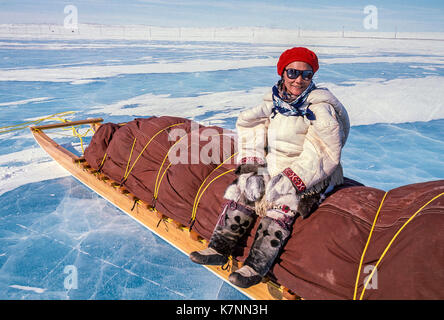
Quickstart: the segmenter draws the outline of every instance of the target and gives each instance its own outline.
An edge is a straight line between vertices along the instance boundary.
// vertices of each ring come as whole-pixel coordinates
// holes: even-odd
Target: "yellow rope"
[[[34,120],[15,125],[0,127],[0,134],[2,134],[14,131],[22,130],[27,128],[31,125],[36,125],[44,121],[52,120],[56,120],[65,123],[69,123],[69,121],[61,117],[71,114],[75,114],[75,111],[65,111],[67,112],[62,112],[51,115]],[[82,152],[84,154],[84,149],[83,138],[87,136],[87,135],[91,130],[94,131],[93,129],[88,129],[85,133],[81,133],[75,128],[79,127],[72,126],[71,128],[66,128],[62,130],[72,130],[72,136],[79,138],[81,146]]]
[[[194,211],[192,215],[192,221],[194,221],[196,217],[197,209],[199,203],[201,198],[206,190],[215,180],[228,173],[232,172],[237,169],[231,169],[227,171],[220,174],[214,178],[208,183],[200,194],[198,199],[194,208]]]
[[[183,136],[170,147],[162,162],[160,167],[159,168],[156,178],[155,183],[154,196],[153,194],[154,199],[157,199],[159,190],[160,189],[160,185],[162,181],[164,176],[168,169],[171,165],[171,163],[168,165],[159,180],[160,173],[166,160],[167,159],[170,152],[175,145],[180,142],[183,138],[188,136],[188,134],[186,134]]]
[[[98,168],[99,168],[99,171],[101,169],[105,161],[107,155],[106,151],[101,162]]]
[[[82,134],[81,133],[77,131],[76,127],[73,126],[72,129],[72,135],[78,138],[79,138],[81,144],[82,154],[84,154],[84,151],[83,138],[86,137],[89,132],[91,131],[95,132],[91,128],[87,130],[87,131]],[[68,121],[64,121],[62,122],[66,122]],[[69,130],[71,129],[66,129]]]
[[[64,128],[61,130],[65,130],[67,131],[72,130],[72,136],[79,138],[81,146],[82,152],[83,155],[84,153],[84,149],[83,138],[86,137],[89,132],[92,131],[94,132],[94,130],[90,128],[85,132],[82,134],[75,129],[81,126],[73,126],[70,128]],[[60,117],[53,117],[50,119],[54,120],[58,120],[61,122],[65,123],[69,123],[69,121]]]
[[[160,185],[167,171],[172,164],[170,163],[166,168],[161,176],[159,182],[158,180],[160,172],[170,152],[175,145],[180,142],[183,138],[187,136],[188,135],[183,135],[179,140],[174,143],[168,151],[160,167],[156,178],[155,187],[153,198],[156,199],[158,198],[158,193],[160,189]],[[232,158],[235,155],[232,155],[211,172],[210,174],[228,160]],[[212,137],[224,135],[224,133],[220,134],[218,134],[210,136],[209,138],[214,138]],[[208,177],[208,176],[207,176],[203,182],[204,184]],[[201,185],[196,196],[196,198],[198,194],[202,185]],[[194,207],[193,205],[193,209],[194,211]]]
[[[160,185],[167,171],[172,164],[170,163],[166,168],[163,173],[161,177],[157,186],[157,190],[155,187],[154,199],[157,199],[158,197],[158,193],[160,189]]]
[[[124,175],[124,179],[126,180],[127,176],[127,174],[130,163],[132,156],[132,155],[134,148],[137,138],[135,137],[133,141],[132,147],[130,153],[126,168]]]
[[[160,130],[155,134],[154,134],[144,147],[137,157],[129,170],[124,177],[124,180],[126,180],[137,162],[143,153],[149,145],[154,139],[154,138],[162,132],[172,127],[177,126],[182,124],[184,123],[178,123],[166,127]]]
[[[60,120],[61,118],[56,116],[64,116],[66,115],[76,113],[73,111],[68,111],[64,112],[58,113],[44,117],[34,120],[25,122],[20,124],[8,126],[0,127],[0,134],[6,133],[14,131],[21,130],[27,128],[31,125],[33,124],[35,125],[48,120]],[[66,122],[68,120],[62,119],[62,122]]]
[[[199,195],[199,193],[201,189],[210,175],[225,163],[232,158],[238,153],[236,152],[226,159],[224,161],[211,171],[209,175],[204,179],[197,192],[194,200],[192,212],[192,222],[195,218],[195,216],[197,211],[198,201],[196,204],[196,200]],[[223,135],[225,134],[218,134],[214,136],[218,136]],[[211,137],[213,137],[212,135]]]
[[[384,250],[381,256],[377,262],[370,275],[369,275],[367,280],[364,286],[360,296],[360,300],[364,299],[363,298],[364,293],[368,284],[372,278],[378,266],[389,249],[400,233],[406,226],[409,223],[416,217],[419,212],[420,212],[428,205],[433,201],[438,198],[444,195],[444,192],[443,192],[434,197],[425,204],[414,213],[401,227],[395,234],[389,243]],[[360,268],[362,263],[365,252],[364,252],[362,257],[359,269]],[[355,286],[355,290],[354,299],[355,300],[357,288]],[[376,218],[375,220],[372,227],[372,230],[376,222]],[[358,274],[358,280],[359,278],[359,272]],[[382,202],[381,205],[382,207]],[[379,214],[379,209],[378,212]]]
[[[358,269],[357,277],[356,278],[353,300],[356,300],[356,297],[359,279],[364,258],[366,251],[370,242],[371,237],[378,217],[384,201],[388,193],[389,192],[386,192],[383,197],[381,202],[374,219],[369,235],[362,254],[361,257]]]
[[[225,163],[229,160],[233,158],[237,153],[234,153],[215,168],[208,175],[204,180],[200,186],[195,197],[192,212],[191,222],[195,220],[198,205],[202,196],[202,195],[208,187],[214,180],[227,173],[230,172],[234,171],[236,169],[232,169],[223,173],[219,175],[210,182],[204,189],[200,195],[199,193],[203,186],[212,173],[222,166]]]

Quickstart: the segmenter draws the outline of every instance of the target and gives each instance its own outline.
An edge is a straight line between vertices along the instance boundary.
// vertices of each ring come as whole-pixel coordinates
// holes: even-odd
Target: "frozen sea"
[[[10,38],[0,39],[0,127],[10,126],[61,112],[74,111],[67,119],[78,120],[90,117],[101,117],[110,122],[128,121],[136,117],[171,115],[186,117],[200,122],[235,129],[236,117],[240,111],[258,104],[263,96],[278,79],[275,66],[280,53],[290,46],[305,45],[316,51],[320,59],[320,70],[313,81],[328,87],[343,103],[349,112],[352,126],[349,139],[343,151],[344,174],[369,186],[387,190],[408,184],[444,178],[444,42],[432,41],[383,39],[300,39],[295,43],[286,45],[213,42],[15,39]],[[187,257],[71,177],[45,154],[35,142],[27,129],[0,134],[0,299],[249,299],[241,293],[202,267],[191,263]],[[72,139],[62,136],[57,139],[67,145]],[[68,146],[79,152],[79,143]]]

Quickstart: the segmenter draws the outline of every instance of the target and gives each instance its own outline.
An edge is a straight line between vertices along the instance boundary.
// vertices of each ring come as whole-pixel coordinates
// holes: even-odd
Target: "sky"
[[[260,27],[309,30],[329,30],[334,31],[343,30],[363,31],[436,32],[444,32],[444,0],[426,0],[422,1],[404,0],[338,0],[334,1],[262,0],[191,0],[187,1],[173,0],[73,0],[69,1],[59,0],[0,0],[0,24],[29,23],[46,23],[63,25],[67,13],[63,12],[66,5],[74,5],[77,9],[79,23],[107,24],[112,25],[142,25],[176,27]],[[365,11],[367,6],[372,6],[377,10]],[[370,18],[372,19],[370,27],[368,23]]]

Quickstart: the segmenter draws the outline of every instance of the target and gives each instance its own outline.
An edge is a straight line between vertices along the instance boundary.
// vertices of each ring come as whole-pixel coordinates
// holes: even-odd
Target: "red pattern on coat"
[[[300,177],[294,172],[289,168],[286,168],[283,172],[292,182],[295,186],[299,192],[303,192],[306,188],[306,186]]]

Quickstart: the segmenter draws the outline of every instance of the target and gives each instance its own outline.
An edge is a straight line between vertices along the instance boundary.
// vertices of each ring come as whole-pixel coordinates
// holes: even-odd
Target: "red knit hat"
[[[281,76],[286,66],[291,63],[295,61],[300,61],[305,62],[311,66],[314,73],[319,69],[318,59],[315,53],[307,48],[301,47],[294,47],[294,48],[286,50],[281,55],[277,64],[277,73]]]

